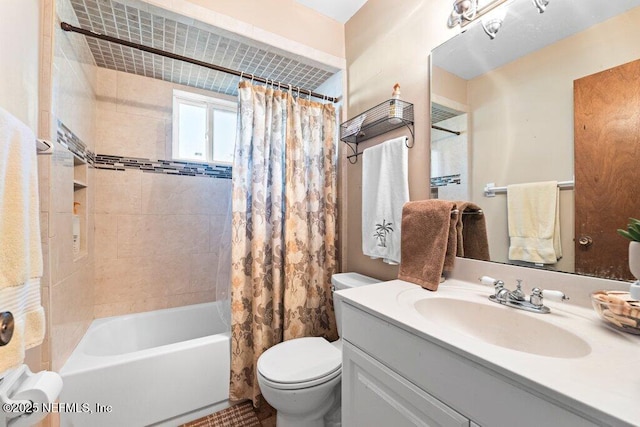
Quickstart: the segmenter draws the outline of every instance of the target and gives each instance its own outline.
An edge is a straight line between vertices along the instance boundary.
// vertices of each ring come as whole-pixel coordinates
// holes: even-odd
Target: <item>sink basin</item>
[[[581,338],[569,331],[534,316],[547,316],[543,314],[529,314],[520,310],[499,305],[489,302],[483,303],[451,298],[432,297],[419,300],[413,304],[419,314],[429,321],[436,323],[441,327],[453,329],[463,334],[483,341],[490,344],[517,351],[543,356],[559,358],[579,358],[588,355],[591,351],[590,345]]]

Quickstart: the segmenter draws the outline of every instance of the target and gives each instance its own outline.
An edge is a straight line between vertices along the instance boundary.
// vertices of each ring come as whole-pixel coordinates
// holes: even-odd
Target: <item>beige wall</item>
[[[482,193],[485,183],[493,182],[498,186],[519,183],[552,180],[564,181],[573,179],[573,80],[640,58],[640,47],[636,42],[640,34],[640,7],[626,14],[612,19],[469,81],[468,88],[468,102],[471,113],[471,124],[473,184],[472,199],[484,208],[488,224],[492,258],[506,262],[508,257],[508,240],[506,216],[506,199],[504,195],[486,199]],[[574,199],[572,190],[562,190],[561,195],[561,232],[564,257],[554,266],[561,271],[574,271]]]
[[[96,170],[96,284],[95,317],[104,317],[212,301],[216,299],[219,256],[228,259],[228,248],[230,218],[227,214],[230,198],[231,180],[205,177],[178,176],[144,172],[129,169],[124,171]],[[173,88],[213,96],[212,92],[195,89],[150,78],[104,69],[98,69],[98,140],[96,153],[152,159],[171,159]],[[228,265],[222,264],[222,276],[228,275]]]
[[[29,126],[36,134],[37,130],[38,108],[38,87],[40,23],[40,0],[3,0],[0,5],[0,107],[8,111]]]
[[[458,31],[449,30],[446,25],[452,3],[434,0],[407,0],[399,7],[398,2],[390,0],[369,0],[346,25],[345,33],[348,79],[347,114],[350,118],[390,98],[393,84],[397,82],[401,85],[401,99],[414,104],[415,126],[415,145],[409,152],[409,176],[410,198],[416,200],[429,198],[430,127],[429,88],[429,55],[431,50]],[[383,279],[397,278],[397,267],[391,267],[378,260],[372,260],[362,254],[361,239],[361,184],[362,164],[361,157],[355,165],[345,164],[344,155],[342,159],[346,180],[341,197],[344,216],[342,220],[343,237],[346,246],[342,259],[342,271],[355,271]],[[361,149],[409,132],[405,129],[392,132],[367,141],[361,145]]]
[[[224,14],[249,24],[279,35],[290,40],[294,40],[338,57],[344,57],[344,26],[340,23],[292,0],[220,0],[213,2],[206,0],[187,0],[190,2],[214,10],[219,13]],[[313,31],[308,30],[313,27]]]
[[[271,45],[289,52],[343,69],[345,64],[344,35],[344,25],[292,0],[225,0],[212,2],[207,0],[146,0],[146,2],[165,9]]]
[[[468,111],[468,96],[467,81],[439,67],[432,65],[431,75],[432,101],[460,111]]]

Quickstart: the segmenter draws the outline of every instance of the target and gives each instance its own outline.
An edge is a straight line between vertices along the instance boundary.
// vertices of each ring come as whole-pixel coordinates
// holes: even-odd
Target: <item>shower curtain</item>
[[[334,106],[293,97],[290,93],[241,82],[239,89],[239,124],[232,178],[231,361],[230,399],[252,399],[255,405],[260,392],[257,382],[257,359],[265,350],[284,340],[306,336],[322,336],[330,340],[337,338],[330,287],[331,276],[336,270],[336,119]]]

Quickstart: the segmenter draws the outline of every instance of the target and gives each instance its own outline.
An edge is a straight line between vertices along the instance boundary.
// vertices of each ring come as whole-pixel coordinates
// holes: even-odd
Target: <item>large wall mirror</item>
[[[538,13],[531,0],[513,0],[493,10],[505,16],[495,39],[490,39],[479,21],[468,25],[465,31],[435,49],[431,57],[432,75],[431,197],[453,200],[471,200],[481,207],[486,218],[492,261],[623,280],[633,279],[628,270],[628,241],[616,233],[616,228],[625,228],[629,217],[640,217],[640,47],[640,0],[583,0],[579,1],[551,0],[544,13]],[[544,181],[558,181],[562,256],[556,263],[538,264],[509,260],[509,241],[506,185]],[[493,184],[498,191],[484,193],[488,184]]]

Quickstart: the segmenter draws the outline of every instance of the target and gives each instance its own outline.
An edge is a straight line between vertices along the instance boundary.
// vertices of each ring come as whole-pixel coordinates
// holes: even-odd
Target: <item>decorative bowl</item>
[[[634,334],[640,335],[640,301],[631,299],[629,292],[619,291],[606,291],[602,290],[591,293],[591,297],[592,305],[599,316],[610,326],[618,330]]]

